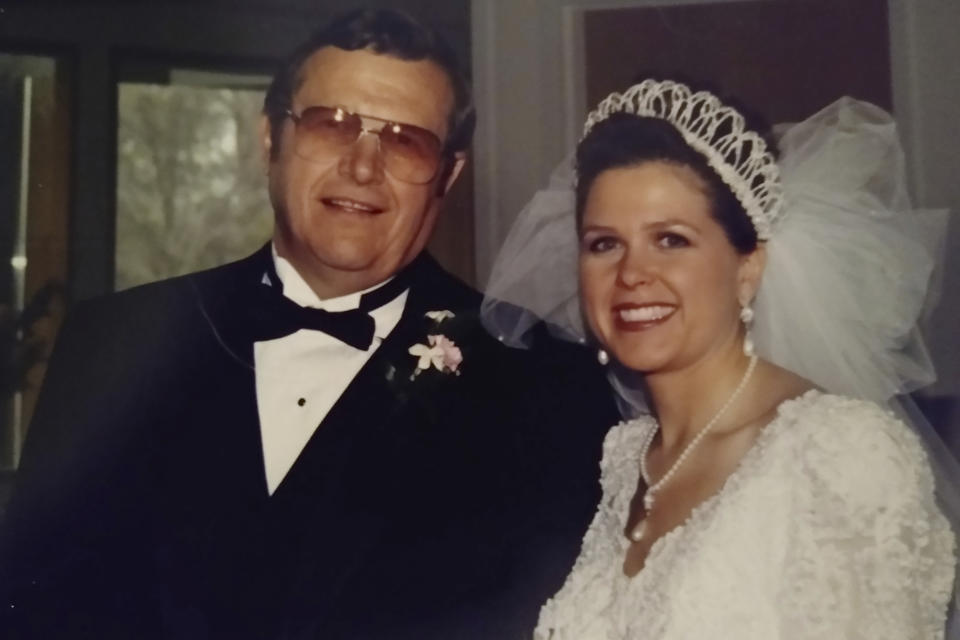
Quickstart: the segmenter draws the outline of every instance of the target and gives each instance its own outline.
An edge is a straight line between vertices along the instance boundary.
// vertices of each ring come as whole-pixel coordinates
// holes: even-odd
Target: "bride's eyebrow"
[[[607,231],[612,230],[614,228],[608,225],[590,224],[584,224],[581,228],[582,231],[607,230]]]
[[[605,233],[615,234],[618,233],[615,228],[603,225],[583,225],[578,231],[577,236],[580,240],[588,234]]]
[[[695,234],[700,235],[702,231],[700,227],[686,220],[682,220],[677,218],[671,218],[664,220],[659,220],[649,223],[646,227],[647,229],[662,230],[670,230],[678,227]]]

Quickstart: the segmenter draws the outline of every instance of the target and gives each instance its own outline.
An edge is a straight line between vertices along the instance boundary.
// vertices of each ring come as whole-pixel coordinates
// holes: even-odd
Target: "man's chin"
[[[372,271],[376,271],[382,269],[376,256],[360,252],[354,253],[336,252],[332,254],[315,254],[316,263],[326,270],[334,270],[349,273],[358,273]]]
[[[366,283],[366,286],[372,286],[389,278],[402,268],[402,262],[397,260],[386,260],[381,256],[363,252],[314,252],[305,268],[309,269],[318,276],[328,280],[333,279],[341,279],[345,281]]]

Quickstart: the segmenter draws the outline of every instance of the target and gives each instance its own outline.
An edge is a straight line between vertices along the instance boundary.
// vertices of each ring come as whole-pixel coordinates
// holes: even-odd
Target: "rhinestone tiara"
[[[681,83],[648,79],[620,93],[615,92],[606,97],[587,117],[582,138],[586,136],[596,124],[616,113],[626,113],[666,120],[678,130],[687,143],[706,158],[709,164],[734,193],[751,219],[759,240],[767,240],[783,209],[783,195],[778,166],[764,139],[755,132],[747,129],[742,114],[721,102],[715,95],[705,91],[692,92],[689,87]]]

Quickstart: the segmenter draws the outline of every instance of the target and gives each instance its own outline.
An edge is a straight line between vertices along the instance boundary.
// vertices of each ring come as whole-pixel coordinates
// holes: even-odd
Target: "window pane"
[[[120,83],[118,89],[116,288],[120,289],[221,264],[251,254],[271,236],[272,220],[257,135],[263,89],[238,87],[234,75],[232,88],[216,88],[196,83],[214,84],[218,76],[201,72],[171,72],[171,84]],[[264,80],[254,79],[262,88]]]

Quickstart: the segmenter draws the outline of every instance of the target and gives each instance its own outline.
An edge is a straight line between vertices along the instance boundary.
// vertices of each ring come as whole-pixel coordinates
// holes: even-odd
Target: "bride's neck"
[[[663,446],[669,449],[686,442],[702,429],[726,402],[739,384],[749,363],[749,358],[743,354],[740,348],[712,355],[682,369],[647,375],[645,380],[653,407],[660,425]]]

